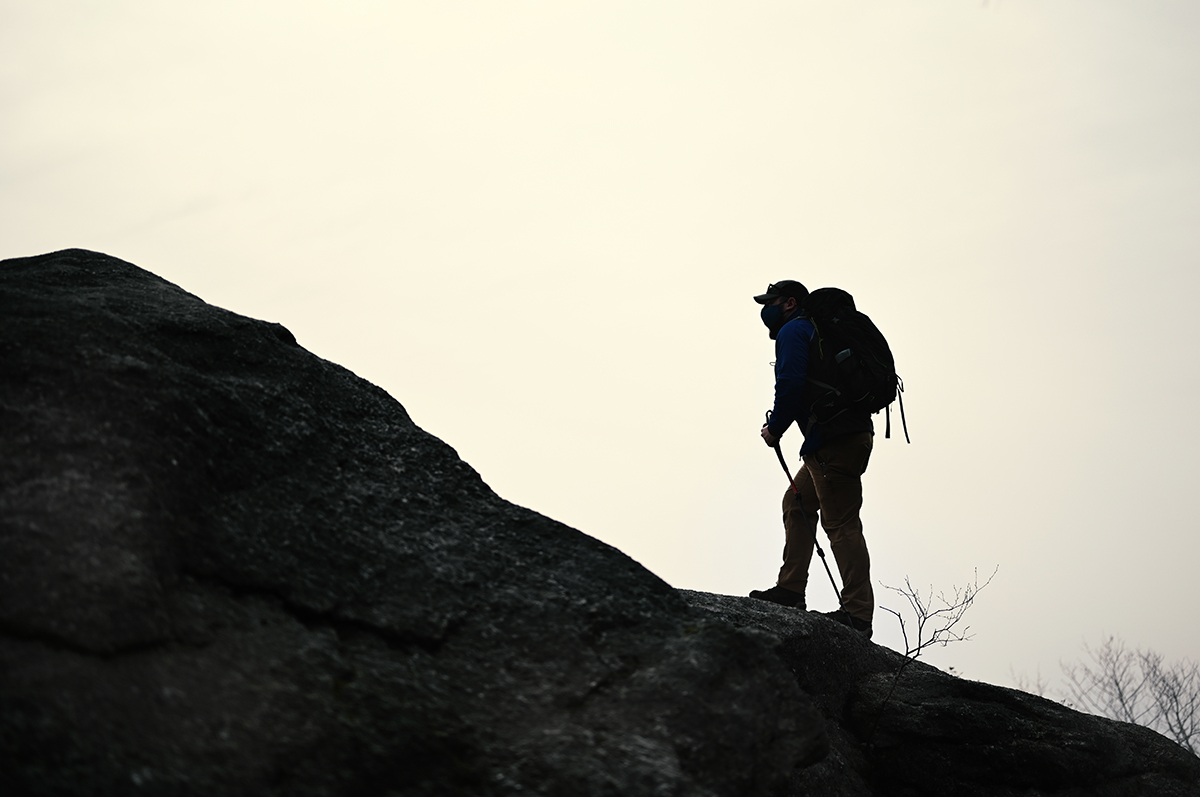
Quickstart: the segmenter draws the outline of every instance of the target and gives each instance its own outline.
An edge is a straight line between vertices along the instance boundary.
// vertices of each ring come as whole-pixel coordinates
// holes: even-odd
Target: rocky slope
[[[781,639],[779,654],[827,721],[832,753],[821,762],[796,771],[784,794],[818,797],[956,797],[961,794],[982,797],[1194,797],[1200,794],[1200,759],[1152,730],[1077,712],[1055,702],[1012,689],[960,679],[917,661],[906,664],[902,655],[869,642],[855,632],[818,616],[743,598],[685,592],[689,604],[738,628],[761,630]]]
[[[419,429],[388,394],[300,347],[285,328],[222,311],[133,265],[97,253],[72,250],[0,263],[0,743],[0,795],[318,795],[1193,794],[1200,763],[1151,732],[1089,718],[1027,695],[957,680],[920,666],[909,669],[886,711],[878,703],[896,656],[827,621],[743,599],[677,592],[618,551],[536,513],[504,502],[449,447]]]

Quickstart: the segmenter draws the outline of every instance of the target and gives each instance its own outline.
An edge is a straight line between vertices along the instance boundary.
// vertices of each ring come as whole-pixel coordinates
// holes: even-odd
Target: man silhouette
[[[760,433],[766,445],[774,447],[792,423],[799,421],[804,440],[800,453],[803,463],[782,501],[785,542],[782,564],[775,587],[750,592],[751,597],[805,610],[805,593],[818,519],[826,533],[842,579],[841,608],[826,615],[871,637],[874,600],[870,577],[870,560],[861,524],[862,488],[861,477],[867,467],[873,443],[873,424],[867,411],[847,411],[825,424],[811,421],[811,398],[806,391],[811,343],[816,330],[802,309],[808,290],[798,281],[785,280],[769,285],[766,292],[753,298],[762,306],[761,317],[776,345],[774,409]]]

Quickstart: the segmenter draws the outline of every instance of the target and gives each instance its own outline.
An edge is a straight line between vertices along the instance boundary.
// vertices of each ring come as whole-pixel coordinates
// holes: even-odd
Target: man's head
[[[761,316],[769,331],[771,339],[775,339],[784,322],[790,318],[799,308],[808,294],[806,287],[799,282],[792,280],[783,280],[769,285],[766,292],[754,297],[755,302],[763,305]]]

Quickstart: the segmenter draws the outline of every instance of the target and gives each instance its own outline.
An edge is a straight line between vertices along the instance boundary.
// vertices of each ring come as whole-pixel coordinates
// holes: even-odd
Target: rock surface
[[[381,390],[302,349],[285,328],[223,311],[128,263],[93,252],[72,250],[0,263],[0,783],[0,795],[661,795],[670,797],[775,794],[853,797],[892,795],[1200,796],[1200,760],[1152,731],[1088,716],[1021,692],[957,679],[919,663],[908,666],[887,700],[901,657],[823,618],[744,598],[675,591],[614,548],[496,496],[446,445],[416,427],[399,404]]]
[[[1150,729],[1080,713],[1055,702],[1012,689],[960,679],[917,661],[909,663],[897,679],[904,657],[868,641],[856,632],[816,615],[743,598],[684,592],[690,604],[736,627],[763,631],[781,639],[780,654],[826,720],[832,752],[817,765],[796,770],[785,794],[815,797],[1020,797],[1197,797],[1200,793],[1200,758]]]
[[[284,327],[225,312],[128,263],[96,253],[72,250],[0,263],[0,764],[0,795],[744,795],[769,793],[797,761],[824,750],[823,726],[763,633],[738,630],[690,609],[678,593],[616,549],[496,496],[450,447],[416,427],[399,404],[383,391],[302,349]]]

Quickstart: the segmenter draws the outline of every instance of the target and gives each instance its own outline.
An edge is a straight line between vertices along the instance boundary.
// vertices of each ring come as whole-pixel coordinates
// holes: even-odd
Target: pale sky
[[[779,278],[846,288],[889,337],[903,379],[912,445],[879,435],[865,485],[864,520],[876,581],[950,587],[1000,568],[967,617],[976,638],[927,655],[970,678],[1012,685],[1012,671],[1057,682],[1060,663],[1109,632],[1173,658],[1200,658],[1200,525],[1195,514],[1199,322],[1193,308],[1200,280],[1200,6],[1192,0],[894,0],[754,2],[161,2],[146,0],[0,0],[0,258],[81,246],[128,260],[223,308],[286,325],[306,348],[388,390],[423,428],[449,443],[500,494],[616,546],[676,587],[738,595],[773,585],[783,541],[778,508],[787,481],[757,431],[771,402],[773,349],[751,297]],[[834,592],[814,559],[809,607],[835,609]],[[900,646],[895,619],[876,613],[876,642]],[[793,429],[783,440],[794,469],[801,436]],[[877,585],[879,603],[899,609],[902,602]]]

